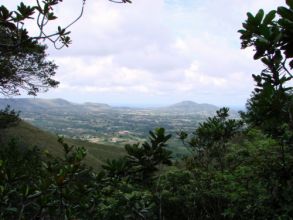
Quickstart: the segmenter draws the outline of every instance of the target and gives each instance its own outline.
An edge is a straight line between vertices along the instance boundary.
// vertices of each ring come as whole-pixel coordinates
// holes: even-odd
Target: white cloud
[[[252,50],[240,51],[240,42],[237,30],[241,28],[241,24],[246,18],[246,11],[256,12],[259,8],[272,9],[279,5],[284,4],[282,0],[208,0],[204,1],[194,0],[134,0],[132,5],[113,4],[105,0],[93,1],[88,0],[84,16],[71,28],[73,43],[69,48],[58,51],[50,48],[49,52],[55,60],[59,67],[57,79],[61,81],[61,85],[58,89],[49,91],[44,97],[61,97],[68,98],[73,101],[98,101],[112,103],[168,103],[188,99],[200,102],[208,102],[218,104],[244,104],[252,89],[253,85],[251,78],[251,73],[257,73],[263,68],[259,63],[252,60]],[[65,1],[56,11],[60,17],[59,22],[66,24],[79,13],[81,0]],[[8,0],[4,0],[3,4],[13,4]]]

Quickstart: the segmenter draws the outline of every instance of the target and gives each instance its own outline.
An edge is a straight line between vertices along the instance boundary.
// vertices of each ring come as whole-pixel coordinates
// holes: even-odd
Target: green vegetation
[[[43,131],[25,122],[21,121],[17,126],[13,126],[6,129],[2,131],[2,142],[7,145],[12,138],[17,146],[18,145],[28,147],[32,147],[37,146],[43,153],[47,152],[51,154],[56,157],[62,158],[63,154],[63,149],[61,144],[57,142],[58,138],[57,135],[52,134],[48,132]],[[126,153],[123,149],[115,146],[99,144],[90,143],[86,141],[77,140],[73,139],[65,138],[64,140],[70,145],[83,146],[87,151],[87,155],[84,162],[95,169],[100,169],[102,164],[106,162],[107,159],[114,159],[122,156]]]
[[[17,125],[20,120],[19,118],[19,114],[13,110],[12,111],[9,105],[3,110],[0,110],[0,129],[2,129],[10,127],[14,125]]]
[[[254,16],[248,12],[248,19],[243,25],[244,29],[240,30],[243,48],[252,47],[255,49],[254,59],[260,59],[266,67],[259,75],[253,75],[253,79],[257,83],[251,98],[247,104],[247,112],[242,115],[248,123],[252,125],[261,127],[264,131],[277,138],[285,132],[283,128],[284,122],[293,129],[293,122],[292,113],[293,109],[292,88],[285,85],[292,79],[292,75],[288,68],[293,69],[293,43],[292,39],[293,31],[292,0],[288,0],[287,3],[290,8],[280,7],[276,11],[274,10],[265,15],[262,9]],[[275,19],[277,13],[279,18]]]
[[[244,29],[240,31],[243,48],[252,47],[256,50],[255,59],[261,59],[266,68],[259,74],[253,75],[256,87],[247,103],[247,111],[242,113],[242,120],[229,119],[229,111],[226,107],[218,110],[216,115],[200,123],[192,134],[182,131],[178,132],[180,140],[184,143],[191,153],[183,159],[176,161],[172,160],[168,145],[171,135],[167,134],[164,128],[155,129],[143,143],[125,145],[125,154],[117,159],[107,161],[103,166],[101,171],[94,171],[83,163],[86,157],[86,148],[70,146],[63,138],[58,140],[62,150],[55,157],[48,153],[44,154],[37,148],[22,148],[23,144],[13,141],[1,143],[0,156],[0,219],[99,219],[104,220],[121,219],[156,219],[160,220],[195,219],[276,219],[285,220],[293,218],[293,105],[293,88],[286,85],[292,78],[293,0],[287,0],[287,7],[279,7],[277,11],[269,12],[266,16],[261,9],[255,16],[248,12],[248,18],[243,25]],[[4,110],[4,117],[10,111]],[[15,113],[11,111],[13,118]]]

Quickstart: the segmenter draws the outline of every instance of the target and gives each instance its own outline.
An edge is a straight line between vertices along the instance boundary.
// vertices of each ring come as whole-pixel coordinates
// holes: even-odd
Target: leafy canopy
[[[247,12],[247,19],[243,24],[243,29],[239,30],[242,42],[242,48],[253,47],[255,51],[254,59],[260,59],[266,68],[259,74],[254,74],[253,76],[256,86],[250,100],[247,103],[247,112],[243,116],[248,123],[254,126],[258,126],[266,132],[275,137],[279,136],[284,132],[283,128],[285,123],[293,130],[293,92],[292,87],[286,85],[292,79],[293,57],[293,0],[286,0],[287,7],[280,6],[277,10],[270,11],[266,16],[262,8],[255,16]]]

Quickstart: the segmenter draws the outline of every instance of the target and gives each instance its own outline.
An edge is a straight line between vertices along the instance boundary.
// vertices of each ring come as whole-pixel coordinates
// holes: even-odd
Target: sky
[[[133,0],[133,4],[113,4],[106,0],[87,0],[84,14],[80,20],[70,28],[73,42],[70,47],[56,50],[49,43],[48,58],[52,60],[59,66],[55,79],[61,82],[59,87],[38,95],[39,98],[62,98],[79,103],[87,102],[106,103],[118,106],[163,106],[186,100],[223,106],[239,107],[244,106],[252,91],[254,84],[251,75],[259,73],[264,67],[260,62],[252,60],[253,50],[241,50],[238,31],[246,17],[248,11],[255,13],[262,7],[266,12],[284,4],[285,0],[147,0]],[[48,32],[57,26],[65,26],[80,13],[81,0],[65,0],[55,10],[59,19],[48,27]],[[2,0],[1,3],[13,9],[19,1]],[[32,23],[27,26],[33,35],[36,30],[36,26]],[[26,4],[34,0],[27,0]]]

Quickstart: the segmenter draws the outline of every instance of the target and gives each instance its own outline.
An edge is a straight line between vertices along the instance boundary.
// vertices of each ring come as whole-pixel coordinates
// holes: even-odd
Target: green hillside
[[[6,142],[12,139],[16,139],[18,143],[31,147],[35,146],[39,147],[42,151],[47,151],[51,154],[58,157],[62,156],[63,150],[61,144],[57,142],[58,137],[51,133],[42,130],[33,126],[27,122],[21,121],[16,127],[12,127],[8,129],[4,130],[3,134],[1,135],[4,141]],[[124,154],[124,148],[115,146],[98,144],[91,143],[84,141],[66,138],[65,137],[65,142],[70,145],[81,146],[85,147],[88,151],[86,158],[86,164],[96,169],[100,168],[101,164],[108,159],[112,159],[120,157]]]

